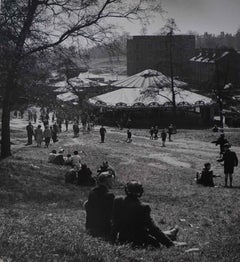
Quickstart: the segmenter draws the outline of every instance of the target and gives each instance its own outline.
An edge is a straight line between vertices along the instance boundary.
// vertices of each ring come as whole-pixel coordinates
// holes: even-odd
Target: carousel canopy
[[[152,70],[146,70],[134,76],[130,77],[123,81],[119,81],[113,84],[123,88],[98,96],[89,99],[89,103],[97,106],[116,107],[153,107],[172,106],[172,99],[171,82],[168,77],[165,76],[159,72]],[[176,105],[179,106],[192,106],[212,104],[212,100],[209,98],[184,89],[177,87],[180,86],[186,85],[186,83],[179,81],[175,80],[174,85]],[[125,85],[127,87],[122,87]]]
[[[141,88],[146,89],[150,87],[153,88],[157,88],[170,87],[171,85],[171,79],[160,72],[159,72],[155,70],[148,69],[122,80],[115,82],[112,85],[115,87],[120,87],[137,88]],[[182,87],[187,85],[187,83],[178,80],[174,80],[174,86],[177,87]]]

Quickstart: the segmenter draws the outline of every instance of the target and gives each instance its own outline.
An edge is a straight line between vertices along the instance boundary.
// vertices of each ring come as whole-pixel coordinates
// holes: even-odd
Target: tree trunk
[[[7,88],[5,94],[3,98],[2,117],[2,124],[1,143],[1,158],[5,158],[11,156],[11,152],[10,133],[10,111],[11,113],[10,104],[10,97],[11,91],[10,93],[10,88]]]

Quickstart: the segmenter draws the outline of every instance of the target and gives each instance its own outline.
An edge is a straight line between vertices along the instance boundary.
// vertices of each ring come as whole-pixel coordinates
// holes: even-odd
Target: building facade
[[[168,76],[172,75],[171,74],[171,65],[172,69],[173,76],[179,76],[182,80],[186,80],[189,78],[190,60],[195,54],[195,36],[191,35],[157,35],[155,36],[134,36],[127,41],[127,74],[130,76],[134,74],[138,73],[146,69],[151,69],[159,71]]]
[[[214,83],[220,85],[218,86],[223,88],[226,84],[230,83],[236,88],[238,88],[240,84],[240,53],[233,49],[221,48],[223,49],[196,49],[195,55],[190,60],[192,73],[190,82],[196,87],[201,89],[210,86]]]

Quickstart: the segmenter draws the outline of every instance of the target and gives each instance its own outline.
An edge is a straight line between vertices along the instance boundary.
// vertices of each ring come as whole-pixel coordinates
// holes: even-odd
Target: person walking
[[[158,126],[155,126],[154,129],[154,139],[157,140],[158,138],[158,133],[159,131]]]
[[[172,140],[171,137],[173,133],[173,124],[170,124],[168,128],[168,139],[171,143]]]
[[[217,160],[219,162],[224,162],[224,166],[225,182],[225,187],[228,187],[228,177],[229,179],[229,185],[231,189],[234,186],[232,185],[233,179],[234,167],[237,167],[238,165],[238,158],[235,152],[231,151],[230,149],[231,145],[228,143],[227,142],[224,146],[224,152],[222,158]]]
[[[68,131],[68,128],[69,122],[66,118],[65,123],[65,129],[66,127],[65,131]]]
[[[33,126],[29,120],[28,126],[27,124],[26,128],[27,132],[28,141],[26,145],[31,145],[32,143],[32,138],[34,134],[34,131]]]
[[[38,125],[37,129],[35,131],[35,139],[37,143],[37,147],[41,147],[41,144],[43,140],[43,132],[41,128],[41,125]]]
[[[162,148],[163,147],[167,146],[165,144],[167,136],[167,134],[166,129],[163,129],[161,133],[162,144]]]
[[[44,138],[45,142],[45,145],[48,149],[52,135],[51,129],[50,129],[48,125],[47,126],[46,124],[45,129],[43,133]]]
[[[132,141],[132,133],[130,129],[128,129],[127,132],[127,138],[126,142],[129,143],[133,142]]]
[[[106,130],[103,125],[102,125],[99,131],[100,133],[101,139],[101,143],[104,143],[105,139]]]
[[[150,135],[150,139],[153,140],[154,136],[153,138],[154,134],[154,127],[152,126],[149,131]]]

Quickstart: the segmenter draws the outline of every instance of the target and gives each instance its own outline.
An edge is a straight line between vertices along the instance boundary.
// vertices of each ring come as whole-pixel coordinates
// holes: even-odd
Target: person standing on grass
[[[35,131],[35,139],[37,143],[37,147],[41,147],[41,144],[43,140],[43,132],[41,128],[41,125],[38,125],[37,129]]]
[[[72,163],[72,167],[73,167],[75,171],[79,171],[81,168],[81,158],[78,152],[79,151],[74,151],[74,155],[71,157]]]
[[[230,150],[231,145],[228,143],[227,142],[224,146],[224,152],[222,158],[217,160],[219,162],[224,162],[224,166],[225,182],[225,187],[228,187],[228,177],[229,179],[229,185],[231,189],[234,186],[232,185],[233,179],[234,167],[237,167],[238,165],[238,159],[236,153]]]
[[[103,125],[102,125],[99,131],[100,132],[101,142],[102,143],[104,143],[105,138],[106,130]]]
[[[53,143],[57,142],[58,140],[58,126],[56,122],[55,122],[52,127],[52,131],[51,129],[52,133],[52,137]]]
[[[29,123],[26,127],[27,133],[28,141],[26,145],[31,145],[32,143],[32,138],[34,134],[34,130],[33,126],[29,120]]]
[[[149,131],[150,135],[150,139],[153,140],[154,132],[154,127],[152,126]]]
[[[128,129],[127,132],[127,141],[125,142],[130,143],[132,142],[132,134],[130,129]]]
[[[136,246],[146,246],[151,245],[155,247],[160,247],[160,243],[161,244],[167,247],[178,245],[178,242],[174,242],[176,239],[178,231],[178,228],[176,227],[168,231],[162,232],[159,228],[155,223],[151,217],[151,210],[149,205],[143,204],[140,200],[140,198],[144,192],[142,184],[136,181],[132,181],[126,184],[125,189],[126,197],[116,198],[113,203],[112,226],[112,239],[123,244],[126,243],[131,243]]]
[[[215,143],[216,147],[218,144],[220,147],[220,159],[223,155],[224,151],[224,145],[228,143],[228,140],[225,138],[225,134],[223,133],[221,133],[219,137],[216,141],[212,141],[211,143]]]
[[[158,126],[155,126],[154,129],[154,139],[157,140],[158,138],[158,133],[159,131]]]
[[[65,129],[66,127],[65,131],[68,131],[68,128],[69,122],[66,118],[65,123]]]
[[[45,145],[48,149],[52,135],[51,129],[50,129],[48,125],[47,126],[46,124],[45,129],[43,133],[43,134],[45,141]]]
[[[163,129],[161,133],[162,144],[162,148],[163,147],[167,146],[165,144],[167,136],[167,134],[166,129]]]
[[[173,126],[171,123],[168,128],[168,137],[169,141],[172,141],[171,137],[173,133]]]
[[[88,199],[84,204],[86,212],[86,228],[89,233],[93,236],[98,237],[102,237],[110,240],[111,230],[111,226],[112,208],[113,202],[115,197],[114,194],[109,192],[112,187],[112,176],[108,174],[104,173],[98,176],[98,184],[95,188],[91,190],[89,194]]]

